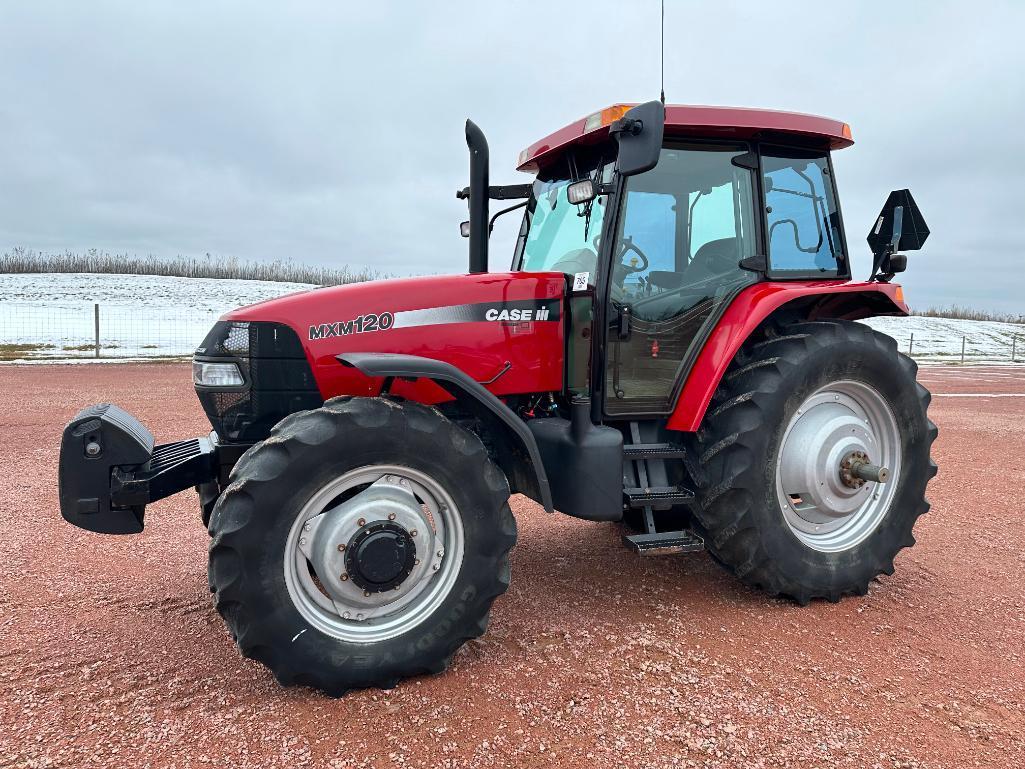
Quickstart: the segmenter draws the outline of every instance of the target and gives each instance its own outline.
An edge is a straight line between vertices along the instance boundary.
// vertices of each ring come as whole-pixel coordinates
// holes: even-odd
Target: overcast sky
[[[616,101],[646,101],[658,96],[658,1],[453,3],[65,2],[0,3],[0,251],[19,245],[41,250],[97,249],[166,256],[211,254],[376,268],[394,274],[464,271],[467,245],[457,234],[466,207],[453,196],[468,176],[462,121],[470,116],[485,130],[491,146],[492,184],[527,181],[513,166],[520,149],[560,126]],[[911,187],[933,232],[923,252],[912,254],[904,281],[913,306],[955,303],[1025,312],[1025,153],[1019,133],[1025,125],[1025,2],[893,3],[683,2],[667,0],[666,91],[669,102],[770,107],[829,115],[852,124],[856,145],[834,156],[845,220],[858,274],[868,270],[864,236],[890,188]],[[492,270],[508,265],[515,227],[497,229],[492,246]]]

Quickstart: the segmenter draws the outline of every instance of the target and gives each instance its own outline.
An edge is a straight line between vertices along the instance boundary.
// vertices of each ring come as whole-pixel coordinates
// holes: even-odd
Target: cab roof
[[[737,139],[750,139],[766,135],[793,134],[830,149],[841,149],[854,144],[849,124],[829,118],[800,113],[753,108],[686,105],[665,105],[665,134],[669,136]],[[588,145],[598,143],[607,137],[610,124],[624,115],[634,104],[616,104],[573,122],[529,146],[521,152],[517,162],[517,171],[534,172],[572,145]]]

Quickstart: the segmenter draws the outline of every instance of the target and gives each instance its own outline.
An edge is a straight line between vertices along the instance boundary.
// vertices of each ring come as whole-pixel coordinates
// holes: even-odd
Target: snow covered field
[[[308,284],[178,277],[71,273],[67,274],[0,274],[0,359],[41,359],[92,358],[95,354],[95,304],[99,304],[101,355],[105,358],[190,356],[218,317],[230,309],[286,294],[314,288]]]
[[[913,316],[909,317],[883,317],[869,319],[863,322],[896,339],[901,350],[906,353],[910,350],[913,358],[928,361],[960,363],[962,350],[962,337],[964,341],[965,362],[1011,362],[1012,348],[1015,352],[1015,361],[1025,362],[1025,325],[988,321],[979,321]]]
[[[227,310],[277,296],[315,288],[307,284],[153,276],[90,274],[0,274],[0,361],[95,359],[94,304],[100,304],[100,338],[102,359],[190,356],[216,319]],[[963,336],[966,362],[1011,362],[1012,340],[1017,337],[1017,361],[1025,360],[1025,326],[1005,323],[912,317],[871,319],[865,322],[896,339],[901,349],[926,362],[960,362]]]

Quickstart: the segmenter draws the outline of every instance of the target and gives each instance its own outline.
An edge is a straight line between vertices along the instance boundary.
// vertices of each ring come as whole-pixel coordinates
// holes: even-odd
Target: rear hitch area
[[[153,434],[133,416],[114,404],[97,404],[80,411],[64,429],[59,460],[59,494],[61,513],[65,520],[83,529],[104,534],[131,534],[143,531],[145,505],[188,488],[215,480],[218,472],[217,446],[211,438],[201,437],[155,446]]]

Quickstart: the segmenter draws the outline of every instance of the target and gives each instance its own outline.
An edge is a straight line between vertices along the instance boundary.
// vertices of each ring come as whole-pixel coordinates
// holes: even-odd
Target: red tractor
[[[233,311],[218,321],[194,354],[194,387],[214,430],[208,436],[158,446],[146,428],[118,407],[104,403],[81,411],[64,431],[60,461],[60,505],[67,521],[94,532],[141,533],[146,504],[195,485],[210,535],[209,580],[215,603],[243,654],[266,663],[282,684],[306,684],[337,696],[355,687],[392,687],[403,677],[442,671],[461,644],[485,632],[491,603],[508,587],[516,524],[506,500],[514,491],[578,519],[625,522],[625,543],[643,555],[704,550],[745,583],[802,603],[862,593],[913,542],[913,523],[927,510],[926,485],[937,471],[929,456],[936,429],[926,415],[930,397],[894,341],[855,321],[871,315],[908,315],[901,288],[890,281],[929,233],[908,190],[892,192],[868,238],[875,260],[868,281],[853,281],[830,154],[853,143],[848,125],[821,117],[761,110],[650,104],[606,108],[550,135],[520,153],[518,169],[537,175],[529,185],[489,186],[487,141],[473,122],[466,123],[471,185],[457,195],[468,200],[469,274],[390,280],[307,291]],[[522,221],[510,272],[488,272],[489,200],[521,199]]]

